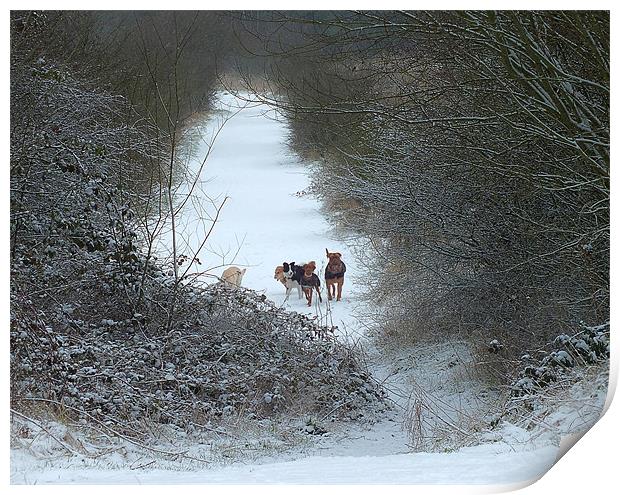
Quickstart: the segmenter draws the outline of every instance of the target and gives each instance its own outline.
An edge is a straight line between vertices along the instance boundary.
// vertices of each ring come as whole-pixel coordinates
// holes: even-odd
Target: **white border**
[[[195,9],[212,10],[244,9],[277,10],[304,9],[310,10],[379,9],[393,8],[408,9],[541,9],[610,10],[613,22],[615,16],[611,1],[590,1],[586,3],[573,1],[522,1],[517,3],[504,1],[473,1],[461,2],[442,0],[430,2],[372,2],[366,1],[328,2],[323,0],[312,2],[273,1],[253,2],[232,0],[224,2],[220,0],[208,2],[178,1],[171,3],[148,1],[123,2],[116,0],[83,2],[71,1],[37,1],[9,1],[2,25],[6,47],[3,72],[5,92],[4,105],[5,124],[4,133],[4,185],[9,184],[9,134],[8,130],[9,98],[8,15],[10,9],[19,10],[35,9],[74,10],[84,9],[101,10],[169,10],[173,7],[179,10]],[[548,473],[535,483],[519,491],[528,494],[571,493],[608,493],[611,486],[617,485],[620,478],[615,455],[620,438],[618,434],[619,410],[617,400],[612,402],[606,414]],[[427,486],[419,485],[397,486],[304,486],[300,487],[263,485],[243,488],[244,492],[277,494],[288,494],[292,491],[304,493],[326,492],[349,493],[371,492],[417,493],[497,493],[504,490],[491,486]],[[11,490],[30,491],[34,487],[17,487],[9,485],[9,447],[8,443],[9,405],[8,325],[9,304],[8,235],[4,235],[1,244],[5,262],[2,266],[4,285],[3,303],[5,310],[5,350],[1,360],[4,380],[4,407],[0,409],[5,441],[2,462],[5,485]],[[612,338],[612,353],[609,402],[617,384],[618,362],[616,338]],[[616,253],[616,238],[617,189],[612,179],[612,253]],[[237,491],[231,486],[184,486],[181,490],[200,493]],[[112,491],[142,491],[168,493],[172,487],[160,487],[151,485],[146,487],[136,486],[113,486]],[[612,256],[612,328],[616,319],[617,307],[616,286],[617,264]],[[5,233],[8,234],[9,196],[7,191],[2,202],[2,210],[5,221]],[[80,486],[47,487],[52,491],[82,493],[86,487]],[[618,44],[612,21],[611,54],[617,53]],[[88,491],[109,493],[110,486],[88,486]],[[612,116],[617,114],[614,97],[611,101]],[[616,134],[612,120],[612,137]],[[612,64],[612,83],[615,77]]]

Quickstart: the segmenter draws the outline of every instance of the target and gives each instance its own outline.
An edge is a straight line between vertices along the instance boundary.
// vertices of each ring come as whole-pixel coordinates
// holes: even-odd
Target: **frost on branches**
[[[365,407],[382,407],[383,394],[359,361],[354,351],[334,338],[327,330],[301,315],[286,313],[252,291],[226,288],[218,284],[202,286],[168,274],[170,267],[153,256],[150,214],[165,216],[160,184],[143,180],[145,170],[158,170],[169,151],[162,145],[156,130],[136,119],[125,99],[108,94],[74,76],[68,68],[40,59],[30,61],[26,58],[12,63],[11,159],[11,405],[16,412],[44,405],[57,414],[126,435],[143,436],[153,423],[199,428],[231,418],[259,419],[280,414],[356,418]]]

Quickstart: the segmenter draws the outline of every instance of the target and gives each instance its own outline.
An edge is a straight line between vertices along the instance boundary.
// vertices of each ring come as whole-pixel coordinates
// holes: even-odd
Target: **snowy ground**
[[[78,462],[69,457],[49,460],[22,447],[12,451],[11,480],[13,484],[71,483],[158,484],[181,483],[251,483],[408,484],[478,484],[511,485],[537,479],[555,463],[559,448],[553,435],[541,434],[534,438],[519,426],[506,424],[498,433],[487,436],[484,444],[457,449],[457,445],[469,445],[466,432],[458,433],[463,421],[476,421],[493,411],[496,392],[485,388],[464,372],[471,357],[464,343],[453,342],[382,354],[370,344],[354,314],[359,301],[353,283],[357,270],[349,248],[335,237],[316,200],[304,193],[309,185],[308,169],[286,150],[286,125],[263,105],[242,105],[230,95],[223,93],[221,107],[210,120],[196,126],[191,150],[194,158],[189,164],[198,181],[192,202],[187,204],[178,221],[182,240],[179,252],[201,260],[193,268],[210,282],[231,264],[247,269],[242,285],[257,291],[293,311],[303,312],[339,327],[339,337],[362,343],[366,350],[370,371],[388,388],[394,407],[376,422],[329,432],[294,452],[241,463],[187,469],[147,462],[125,467],[121,463]],[[283,286],[273,278],[274,269],[284,261],[316,261],[319,275],[326,263],[325,248],[341,252],[348,268],[343,301],[328,303],[325,297],[310,308],[294,292],[286,302]],[[414,444],[406,431],[407,405],[420,404],[419,427],[422,434]],[[202,250],[198,249],[226,196],[216,226]],[[448,451],[438,453],[438,443]],[[180,185],[181,195],[189,186]],[[591,423],[593,413],[586,418]]]
[[[206,483],[229,484],[306,484],[310,483],[333,484],[404,484],[411,483],[434,484],[499,484],[514,483],[539,477],[550,468],[555,460],[556,450],[552,445],[528,451],[513,451],[507,444],[500,447],[490,444],[476,448],[466,448],[456,453],[446,454],[421,453],[417,454],[352,457],[348,456],[331,457],[319,456],[308,457],[293,461],[266,464],[236,465],[215,469],[194,471],[146,470],[61,469],[51,468],[41,472],[24,473],[22,479],[13,482],[30,483],[126,484],[130,483],[149,484],[189,484]]]

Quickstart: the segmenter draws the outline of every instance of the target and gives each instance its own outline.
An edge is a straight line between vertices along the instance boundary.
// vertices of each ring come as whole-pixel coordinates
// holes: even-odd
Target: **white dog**
[[[292,279],[294,274],[292,270],[287,271],[289,272],[283,272],[284,282],[283,282],[286,288],[286,300],[294,288],[297,288],[298,294],[298,298],[302,300],[303,294],[302,289],[300,284],[295,280]]]
[[[300,285],[297,280],[293,278],[295,274],[289,263],[284,263],[283,266],[277,266],[275,270],[274,279],[280,281],[284,286],[286,290],[286,294],[285,301],[288,299],[293,289],[297,288],[299,299],[303,298],[303,293]],[[283,270],[286,268],[287,271]]]
[[[246,271],[245,267],[243,270],[235,266],[231,266],[224,271],[221,278],[225,285],[232,287],[240,287],[244,275]]]

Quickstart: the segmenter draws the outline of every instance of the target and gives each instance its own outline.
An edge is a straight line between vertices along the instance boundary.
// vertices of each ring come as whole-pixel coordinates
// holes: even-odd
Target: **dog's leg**
[[[302,289],[306,300],[309,307],[310,303],[308,301],[308,294],[306,289],[304,288]]]
[[[337,296],[337,301],[340,301],[341,299],[342,290],[344,279],[341,279],[338,284],[337,291],[338,289]]]
[[[298,283],[297,287],[298,293],[298,298],[300,299],[304,298],[303,297],[302,291],[303,292],[301,287]]]

